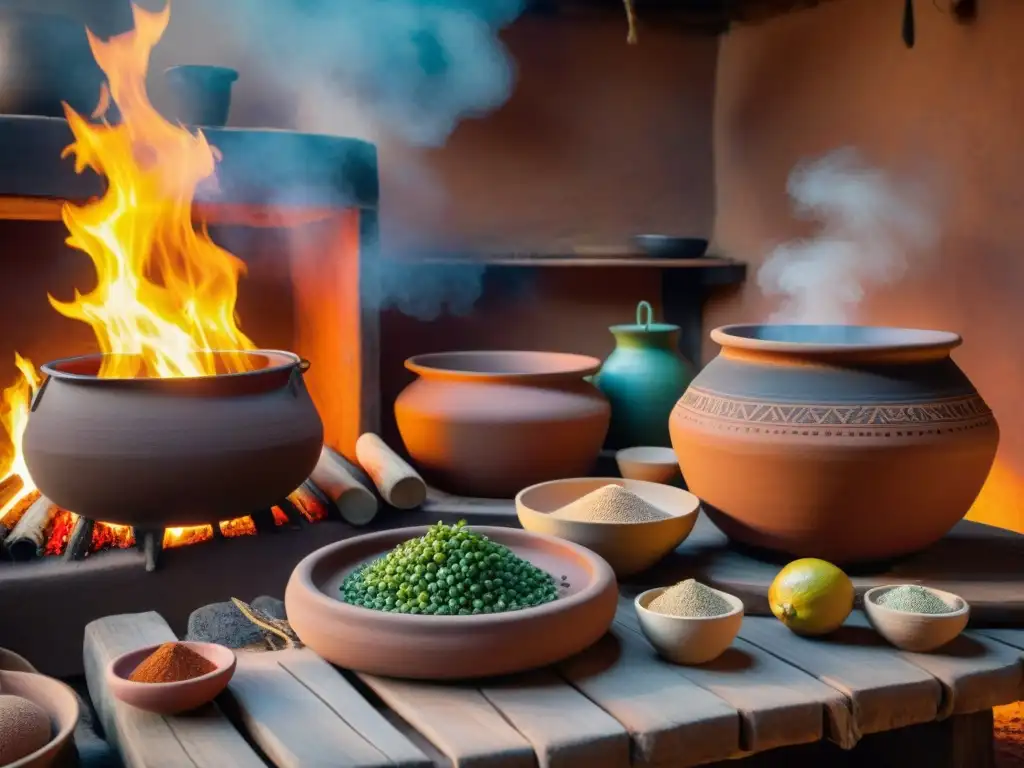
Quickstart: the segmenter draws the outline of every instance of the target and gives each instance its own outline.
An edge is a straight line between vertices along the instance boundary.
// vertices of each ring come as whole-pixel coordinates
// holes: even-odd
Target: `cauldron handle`
[[[47,376],[40,385],[31,401],[30,408],[30,413],[36,410],[41,400],[45,390],[52,377]]]
[[[298,397],[299,391],[297,383],[305,372],[309,370],[311,364],[309,360],[302,357],[293,369],[288,382],[289,389],[294,397]]]

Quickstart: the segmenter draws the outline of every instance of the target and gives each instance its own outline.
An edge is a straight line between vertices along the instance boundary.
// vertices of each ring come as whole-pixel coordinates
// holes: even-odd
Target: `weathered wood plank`
[[[282,652],[239,652],[237,668],[228,690],[244,727],[252,739],[278,768],[300,768],[317,765],[344,765],[353,768],[384,768],[392,762],[275,659]]]
[[[1024,670],[1019,653],[992,638],[969,630],[944,647],[932,653],[912,653],[892,649],[902,658],[928,672],[942,684],[945,693],[937,717],[944,718],[954,714],[969,714],[1016,701],[1024,681]],[[858,612],[851,616],[847,623],[854,626],[869,627],[866,617]]]
[[[360,679],[392,709],[425,737],[458,768],[535,768],[537,760],[533,748],[524,736],[514,729],[483,695],[475,688],[457,685],[414,682],[360,674]]]
[[[643,640],[627,629],[613,626],[608,635],[592,647],[557,666],[560,675],[624,726],[632,737],[634,765],[669,765],[678,768],[731,758],[740,753],[740,718],[735,708],[681,675],[675,674],[671,665],[653,654]]]
[[[208,705],[186,716],[164,717],[144,712],[119,702],[113,697],[105,680],[106,668],[113,659],[126,652],[150,645],[177,639],[165,621],[155,612],[112,616],[90,622],[85,628],[84,661],[89,694],[99,716],[107,738],[119,751],[128,768],[265,768],[265,764],[214,704]]]
[[[402,768],[416,768],[433,765],[431,760],[412,743],[371,704],[334,667],[308,649],[279,651],[274,655],[278,663],[335,712],[340,718],[390,760],[390,764]]]
[[[932,721],[936,718],[943,694],[941,684],[931,674],[897,655],[876,633],[865,627],[846,626],[826,638],[804,638],[795,634],[773,618],[745,617],[739,636],[834,688],[850,700],[854,727],[857,738],[864,735]]]
[[[758,752],[779,747],[813,742],[827,737],[844,748],[850,748],[857,742],[849,701],[835,689],[744,640],[737,638],[732,647],[716,660],[699,667],[673,666],[676,671],[732,705],[739,711],[741,719],[740,746],[745,751]],[[621,600],[615,623],[643,637],[631,601]]]
[[[540,768],[576,768],[581,765],[590,768],[630,768],[630,738],[624,727],[607,713],[551,672],[543,671],[530,674],[518,675],[506,681],[490,683],[480,689],[483,695],[531,744],[537,756]]]

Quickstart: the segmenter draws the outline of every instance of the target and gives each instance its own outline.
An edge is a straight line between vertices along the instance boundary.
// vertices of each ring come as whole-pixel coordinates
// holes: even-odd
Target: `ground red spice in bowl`
[[[216,665],[205,657],[181,643],[170,642],[162,645],[140,663],[130,675],[128,679],[133,682],[152,683],[169,683],[187,681],[208,674],[216,670]]]

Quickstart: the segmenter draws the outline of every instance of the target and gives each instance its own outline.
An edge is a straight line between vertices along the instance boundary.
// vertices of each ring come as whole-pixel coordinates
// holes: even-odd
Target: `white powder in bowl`
[[[592,491],[571,503],[551,513],[551,517],[581,522],[636,523],[651,522],[664,519],[670,516],[620,485],[610,484]]]

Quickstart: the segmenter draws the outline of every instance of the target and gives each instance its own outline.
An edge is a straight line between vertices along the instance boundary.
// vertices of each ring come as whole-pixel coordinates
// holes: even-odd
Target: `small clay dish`
[[[578,653],[602,638],[613,620],[618,602],[618,588],[614,574],[606,562],[592,552],[560,539],[506,527],[473,526],[469,529],[511,549],[514,554],[553,576],[560,587],[557,599],[539,606],[502,613],[446,616],[391,613],[348,604],[341,599],[341,584],[355,569],[390,552],[397,545],[425,534],[429,528],[420,527],[390,530],[347,539],[311,553],[296,566],[285,590],[285,605],[290,624],[303,643],[332,664],[356,671],[398,678],[449,680],[499,676],[548,666]]]
[[[80,716],[79,701],[72,689],[58,680],[39,674],[11,671],[0,671],[0,694],[24,697],[40,706],[50,716],[52,737],[47,745],[3,768],[49,768],[49,766],[69,764],[74,760],[75,748],[72,736]]]
[[[691,532],[699,514],[700,500],[688,491],[659,483],[615,478],[574,478],[546,482],[528,487],[517,495],[515,501],[519,521],[526,530],[557,537],[585,547],[597,553],[609,563],[619,579],[647,570],[677,547]],[[635,494],[667,515],[664,519],[649,522],[631,523],[589,522],[559,519],[550,514],[605,485],[618,485]]]
[[[645,591],[637,596],[634,602],[639,623],[644,635],[661,656],[672,663],[683,665],[698,665],[707,663],[719,657],[733,642],[742,624],[744,609],[742,601],[738,597],[714,590],[732,606],[731,612],[711,617],[674,617],[649,610],[647,606],[668,588],[661,587]]]
[[[969,620],[970,608],[967,601],[955,594],[927,587],[930,591],[954,610],[943,614],[927,614],[899,611],[887,607],[877,602],[878,598],[900,585],[885,585],[868,590],[864,596],[864,610],[871,625],[889,643],[902,650],[925,653],[936,650],[955,639],[965,628]]]
[[[109,687],[115,698],[138,709],[162,715],[172,715],[196,709],[210,702],[225,690],[236,668],[236,657],[231,649],[218,644],[198,642],[183,642],[189,649],[203,656],[216,666],[215,670],[205,675],[185,681],[168,683],[147,683],[130,681],[129,677],[142,661],[159,648],[161,644],[154,645],[128,652],[116,658],[108,665],[106,675]]]
[[[616,452],[615,457],[619,471],[623,478],[657,483],[670,484],[678,482],[681,478],[681,472],[678,460],[672,448],[653,446],[638,446],[623,449]]]

